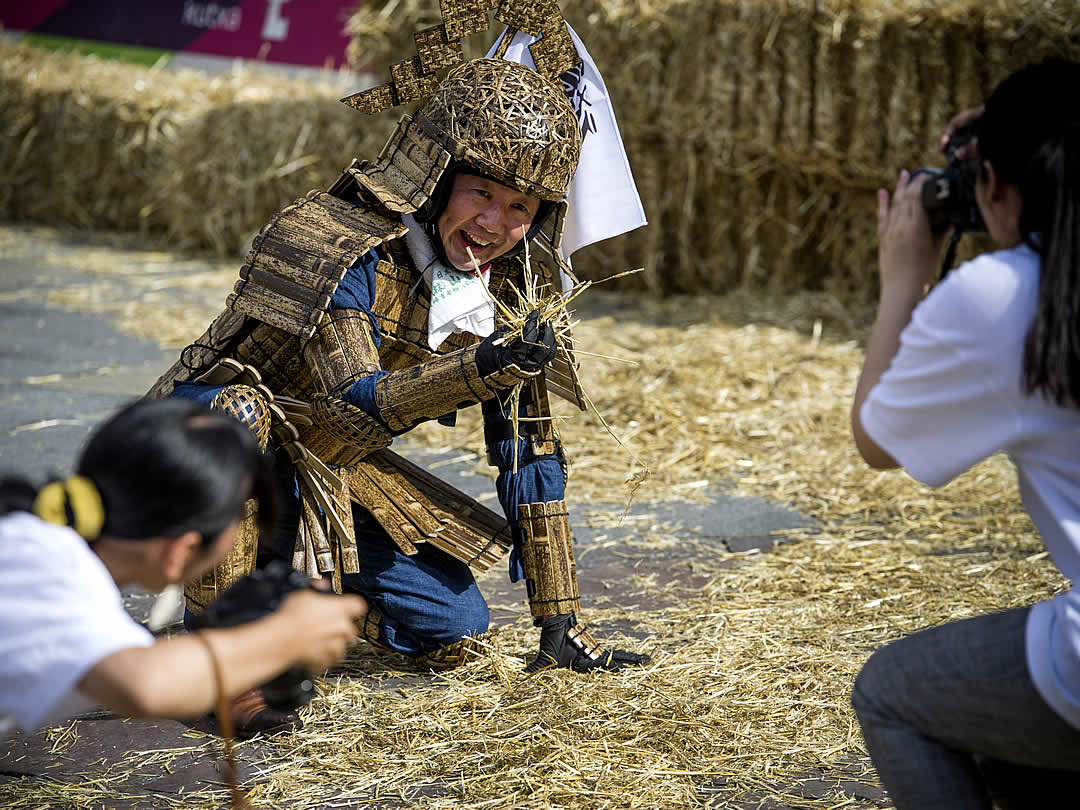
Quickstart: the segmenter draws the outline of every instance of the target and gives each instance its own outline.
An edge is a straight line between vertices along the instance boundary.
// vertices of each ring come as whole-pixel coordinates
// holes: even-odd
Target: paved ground
[[[53,472],[66,472],[90,428],[122,403],[144,392],[174,357],[174,353],[116,330],[101,316],[68,311],[44,304],[47,292],[64,286],[69,292],[94,281],[77,263],[82,236],[52,243],[18,228],[0,226],[0,413],[0,471],[38,478]],[[606,596],[605,583],[625,581],[631,573],[656,572],[670,587],[671,598],[696,585],[691,556],[670,552],[659,558],[624,544],[642,522],[671,522],[682,532],[721,551],[769,550],[785,529],[812,525],[811,519],[756,498],[731,498],[715,492],[709,504],[634,505],[620,525],[616,519],[623,505],[590,504],[574,513],[583,599]],[[0,785],[25,785],[27,800],[33,796],[35,776],[76,782],[94,778],[129,751],[197,748],[203,741],[185,725],[173,722],[119,720],[103,712],[85,716],[77,725],[78,741],[54,755],[55,735],[42,732],[0,742]],[[154,797],[222,781],[217,760],[197,752],[172,761],[167,768],[151,765],[124,778],[124,793],[134,798],[118,806],[155,806]],[[877,807],[883,803],[880,791],[866,786],[856,775],[865,769],[865,762],[853,762],[849,772],[806,773],[797,790],[811,799],[839,786],[849,799],[848,807]],[[438,471],[470,494],[490,498],[491,483],[454,457],[406,447],[404,453]],[[522,596],[493,571],[480,582],[494,608],[495,624]],[[128,593],[131,613],[143,619],[154,595]],[[253,745],[243,755],[249,766],[260,762],[265,753]],[[703,801],[723,791],[723,784],[703,787]],[[744,807],[778,806],[739,802]]]

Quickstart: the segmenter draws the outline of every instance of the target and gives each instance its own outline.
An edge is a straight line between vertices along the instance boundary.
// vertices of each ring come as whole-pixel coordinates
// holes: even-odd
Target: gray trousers
[[[1028,607],[959,621],[919,632],[878,649],[863,667],[854,684],[852,700],[871,759],[897,810],[989,810],[995,801],[1002,809],[1080,807],[1080,731],[1066,723],[1048,706],[1034,688],[1026,666],[1024,637]]]

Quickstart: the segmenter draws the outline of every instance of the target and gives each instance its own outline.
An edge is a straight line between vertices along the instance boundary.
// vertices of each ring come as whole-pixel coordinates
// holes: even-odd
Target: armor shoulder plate
[[[240,272],[240,277],[227,301],[229,308],[302,338],[310,338],[326,316],[331,298],[350,267],[370,249],[403,235],[408,229],[382,207],[351,204],[326,192],[314,190],[281,211],[259,232]]]

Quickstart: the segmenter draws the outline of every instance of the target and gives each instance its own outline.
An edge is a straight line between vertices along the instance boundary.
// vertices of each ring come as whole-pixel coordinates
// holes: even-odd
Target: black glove
[[[596,669],[614,671],[628,665],[643,665],[649,663],[649,656],[620,650],[601,650],[598,658],[593,659],[588,657],[575,646],[568,636],[568,631],[578,623],[574,613],[558,615],[542,621],[536,621],[541,630],[539,651],[535,659],[524,668],[526,672],[535,672],[550,668],[570,668],[577,672],[584,672]]]
[[[501,327],[481,342],[477,347],[476,360],[478,370],[481,376],[486,376],[513,364],[526,371],[537,371],[554,358],[557,352],[554,329],[549,322],[540,322],[539,312],[534,310],[528,315],[520,337],[498,345],[494,342],[508,333],[507,327]]]

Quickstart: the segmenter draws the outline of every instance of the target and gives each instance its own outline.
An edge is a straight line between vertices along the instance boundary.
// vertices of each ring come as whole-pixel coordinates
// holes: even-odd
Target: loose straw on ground
[[[320,696],[303,713],[305,729],[237,752],[266,752],[267,763],[249,768],[248,796],[259,807],[406,805],[427,809],[500,807],[685,808],[780,805],[810,810],[875,807],[842,785],[875,784],[849,702],[851,681],[874,647],[925,626],[1042,600],[1066,587],[1020,504],[1014,472],[1006,457],[995,455],[939,491],[927,490],[900,472],[870,471],[851,446],[848,410],[872,311],[853,309],[822,293],[773,298],[743,292],[724,297],[671,299],[606,293],[577,298],[575,341],[597,352],[635,359],[637,368],[593,357],[581,364],[584,383],[605,419],[651,468],[623,525],[634,528],[624,540],[613,536],[624,507],[612,495],[627,468],[626,453],[605,435],[597,415],[554,402],[571,468],[567,494],[573,526],[590,526],[595,540],[577,546],[579,579],[594,586],[583,599],[582,616],[604,644],[648,651],[654,660],[644,671],[583,675],[560,671],[529,678],[520,671],[537,644],[523,595],[490,599],[501,629],[489,655],[440,675],[416,672],[405,660],[358,645],[345,665],[322,680]],[[77,266],[80,272],[49,303],[103,315],[124,330],[160,323],[159,339],[176,349],[201,332],[235,279],[235,268],[149,252],[101,237],[54,257],[56,277]],[[140,775],[182,767],[190,752],[121,752],[77,783],[41,779],[0,783],[0,808],[112,806],[145,797]],[[733,527],[689,517],[661,519],[652,502],[710,501],[719,495],[763,500],[813,518],[817,528],[790,532],[771,553],[729,554],[721,540]],[[483,445],[482,417],[472,409],[461,412],[457,430],[422,425],[403,438],[403,448],[474,456],[476,474],[492,474],[477,452]],[[11,260],[30,262],[66,243],[62,232],[0,228],[0,245]],[[180,795],[154,794],[161,806],[220,807],[223,787],[193,783]],[[801,787],[808,777],[838,786],[818,799]],[[493,570],[479,579],[480,589],[491,596],[505,574]],[[59,746],[79,745],[77,728],[53,731]],[[196,749],[213,758],[219,743],[207,737]],[[596,562],[617,573],[597,587]]]

